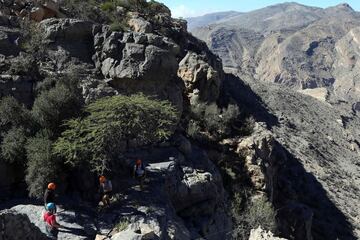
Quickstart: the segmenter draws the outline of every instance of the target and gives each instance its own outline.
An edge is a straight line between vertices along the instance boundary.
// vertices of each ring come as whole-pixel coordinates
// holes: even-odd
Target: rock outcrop
[[[185,57],[179,64],[178,75],[185,83],[188,94],[194,93],[195,89],[199,90],[200,89],[202,90],[199,95],[200,100],[207,102],[215,102],[218,98],[220,93],[221,85],[221,72],[219,72],[207,63],[204,57],[190,51]]]
[[[183,105],[183,100],[182,96],[183,88],[183,82],[177,77],[176,73],[178,66],[176,56],[179,52],[179,46],[170,39],[153,34],[148,34],[132,32],[127,33],[111,32],[106,28],[95,28],[95,47],[96,51],[95,56],[96,65],[101,71],[107,82],[121,93],[129,94],[139,92],[151,95],[156,95],[160,98],[169,99],[181,112]]]
[[[249,240],[287,240],[284,238],[280,238],[273,236],[273,234],[264,230],[260,227],[259,228],[251,230],[251,231],[250,235]]]
[[[23,0],[11,0],[9,1],[4,1],[1,6],[0,11],[1,15],[12,15],[17,16],[23,18],[27,18],[34,21],[39,22],[45,19],[52,18],[57,17],[55,18],[66,17],[60,10],[59,2],[56,0],[51,0],[39,1],[33,0],[29,1]]]
[[[29,239],[34,240],[44,240],[48,239],[45,233],[42,232],[29,218],[26,214],[21,214],[13,210],[7,210],[0,213],[0,239],[3,240]]]
[[[19,239],[48,239],[43,218],[44,208],[43,206],[29,205],[18,205],[8,210],[0,212],[0,220],[1,224],[0,239],[12,240]],[[66,240],[74,239],[79,240],[84,239],[88,239],[95,236],[96,231],[95,226],[92,222],[91,218],[82,216],[79,212],[69,210],[65,210],[58,208],[59,213],[57,219],[64,227],[59,231],[58,238]]]

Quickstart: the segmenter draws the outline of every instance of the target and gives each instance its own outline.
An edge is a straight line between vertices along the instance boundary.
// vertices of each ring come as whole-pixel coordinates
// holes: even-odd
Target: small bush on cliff
[[[225,108],[218,107],[215,103],[211,104],[207,104],[202,102],[192,102],[192,117],[193,119],[190,123],[188,127],[188,134],[193,137],[194,133],[194,122],[198,126],[196,127],[208,132],[216,139],[221,139],[231,135],[234,129],[233,124],[238,118],[240,113],[239,108],[235,105],[229,105]]]
[[[57,172],[60,168],[59,163],[55,155],[52,154],[52,149],[53,143],[51,133],[45,131],[41,131],[34,137],[29,139],[26,145],[26,152],[28,160],[25,179],[28,187],[29,196],[39,198],[42,196],[44,189],[46,183],[52,181],[56,180]]]
[[[85,162],[89,163],[93,171],[102,172],[106,169],[108,161],[116,157],[128,146],[130,141],[136,142],[140,145],[144,145],[159,142],[169,137],[173,132],[179,117],[175,108],[167,101],[163,101],[155,100],[143,95],[139,94],[130,96],[119,96],[107,97],[100,99],[86,107],[85,111],[87,115],[83,118],[73,119],[66,122],[65,127],[67,128],[55,144],[55,153],[65,158],[66,162],[74,166]]]
[[[243,199],[240,195],[236,195],[233,202],[233,206],[232,211],[236,226],[235,229],[235,239],[248,239],[251,229],[255,229],[260,226],[264,229],[268,231],[276,232],[276,225],[275,212],[270,202],[264,197],[254,199],[243,207]]]

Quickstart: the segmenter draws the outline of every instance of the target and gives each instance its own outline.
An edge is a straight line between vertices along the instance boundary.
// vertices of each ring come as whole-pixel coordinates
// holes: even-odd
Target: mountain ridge
[[[350,46],[340,46],[349,43],[340,40],[360,24],[360,13],[352,9],[350,5],[345,3],[326,8],[309,7],[295,3],[284,3],[245,13],[239,16],[234,16],[219,22],[213,23],[208,26],[196,28],[191,31],[193,35],[205,41],[213,52],[222,58],[224,66],[228,69],[241,69],[242,73],[253,75],[256,79],[283,84],[297,89],[320,88],[325,87],[332,91],[333,86],[338,86],[337,82],[342,82],[345,88],[355,90],[350,86],[345,86],[342,79],[344,69],[338,74],[343,65],[335,64],[339,61],[350,66],[346,67],[352,72],[349,60],[342,60],[338,58],[350,58],[355,53],[349,53],[345,57],[338,49],[350,48]],[[346,96],[337,87],[332,97],[355,101],[359,98],[357,93]]]

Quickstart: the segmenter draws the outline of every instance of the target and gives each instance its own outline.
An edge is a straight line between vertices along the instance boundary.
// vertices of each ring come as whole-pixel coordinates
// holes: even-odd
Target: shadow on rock
[[[282,235],[290,239],[311,239],[320,240],[318,239],[335,240],[339,239],[346,240],[355,240],[353,229],[347,218],[330,199],[326,191],[314,175],[306,171],[300,160],[295,158],[281,145],[278,143],[272,154],[270,166],[273,170],[271,176],[267,176],[272,184],[268,188],[273,202],[277,210],[278,227]]]
[[[224,81],[224,85],[225,91],[229,93],[234,100],[236,100],[240,107],[243,108],[254,117],[257,122],[265,122],[270,130],[274,126],[279,124],[278,118],[270,113],[265,104],[257,94],[251,89],[249,85],[248,85],[239,78],[232,74],[226,74]]]

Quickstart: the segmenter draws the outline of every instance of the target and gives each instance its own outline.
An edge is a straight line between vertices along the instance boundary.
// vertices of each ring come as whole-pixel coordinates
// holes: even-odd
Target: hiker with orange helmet
[[[143,185],[146,175],[146,171],[144,166],[141,160],[139,159],[137,159],[134,166],[133,173],[133,177],[137,179],[139,181],[140,185],[140,189],[143,190]]]
[[[46,190],[45,189],[44,198],[44,205],[46,210],[48,210],[47,207],[48,203],[54,203],[55,201],[56,194],[55,196],[56,184],[52,182],[50,183],[49,183]],[[54,209],[55,213],[56,213],[56,208]]]
[[[99,177],[100,187],[100,191],[102,195],[101,200],[104,206],[109,206],[110,204],[110,200],[112,197],[112,185],[111,180],[108,180],[105,176],[101,176]]]

